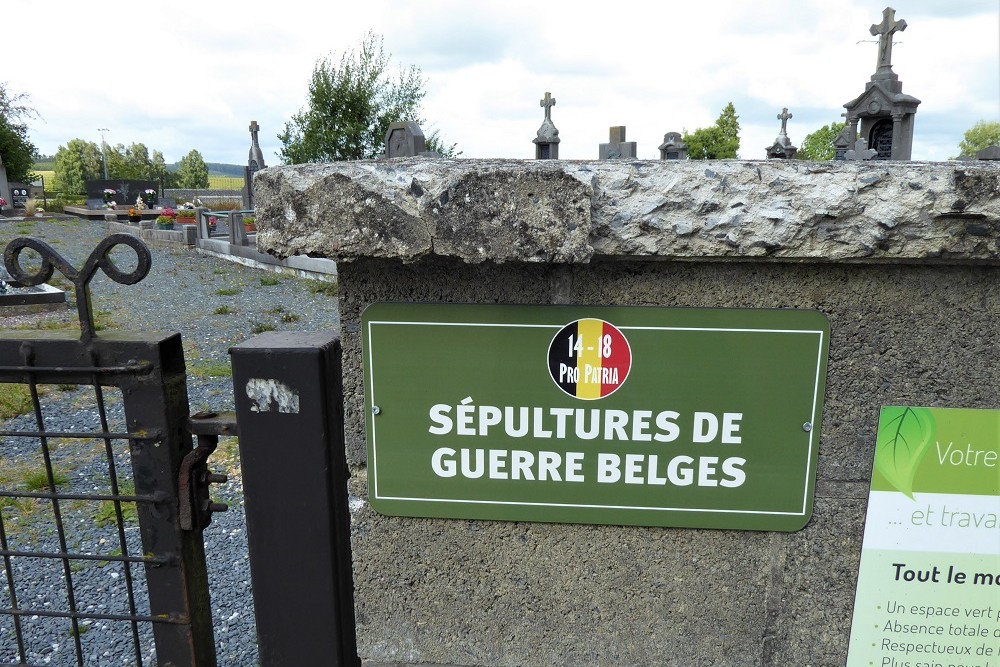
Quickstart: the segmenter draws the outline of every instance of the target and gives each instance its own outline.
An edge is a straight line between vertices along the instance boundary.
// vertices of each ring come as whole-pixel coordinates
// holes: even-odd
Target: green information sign
[[[377,511],[390,515],[607,524],[795,531],[805,526],[811,514],[829,340],[829,322],[817,311],[621,307],[374,304],[363,313],[363,326],[370,502]]]
[[[998,667],[1000,663],[1000,421],[1000,410],[882,407],[880,418],[851,633],[848,667],[925,667],[956,665],[972,667]]]

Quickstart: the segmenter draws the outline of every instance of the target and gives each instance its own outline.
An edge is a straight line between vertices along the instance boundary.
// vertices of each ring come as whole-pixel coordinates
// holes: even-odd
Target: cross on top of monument
[[[546,92],[544,98],[540,102],[540,106],[545,109],[545,120],[551,121],[551,107],[556,104],[556,99],[551,96],[550,92]]]
[[[787,135],[787,121],[793,117],[793,114],[789,114],[787,106],[781,111],[783,112],[775,117],[782,121],[781,126],[780,135]]]
[[[903,32],[907,26],[905,20],[895,20],[895,10],[887,6],[883,11],[883,21],[879,24],[873,24],[870,28],[870,35],[879,35],[879,47],[877,65],[877,71],[891,71],[892,36],[896,31]]]
[[[255,141],[259,130],[259,126],[256,120],[252,120],[249,127],[249,130]]]

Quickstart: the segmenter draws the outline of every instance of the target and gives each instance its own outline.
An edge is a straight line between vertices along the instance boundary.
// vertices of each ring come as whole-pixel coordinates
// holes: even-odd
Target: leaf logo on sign
[[[875,467],[893,487],[913,499],[913,481],[920,462],[929,449],[934,436],[935,428],[934,420],[930,410],[923,408],[899,407],[884,408],[876,443]]]

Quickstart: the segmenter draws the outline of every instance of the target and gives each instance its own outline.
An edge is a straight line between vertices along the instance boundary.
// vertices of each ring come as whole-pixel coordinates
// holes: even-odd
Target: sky
[[[782,107],[789,108],[788,134],[794,145],[821,126],[841,120],[843,104],[860,95],[876,68],[877,44],[868,27],[881,21],[885,0],[715,0],[711,2],[514,0],[368,0],[361,2],[186,0],[150,1],[6,0],[4,15],[24,23],[4,29],[0,76],[10,92],[27,94],[41,118],[30,122],[30,140],[46,155],[75,137],[101,144],[101,127],[109,145],[141,142],[173,163],[196,148],[207,162],[246,164],[250,145],[249,122],[257,120],[266,165],[278,165],[279,134],[292,115],[306,105],[309,77],[318,60],[356,48],[367,30],[382,36],[395,68],[416,65],[424,75],[423,131],[436,130],[466,158],[534,158],[533,139],[545,115],[539,103],[546,91],[557,100],[551,117],[560,134],[560,159],[595,159],[612,126],[624,125],[640,159],[655,159],[664,134],[711,126],[725,105],[733,101],[741,126],[741,159],[762,159],[779,132]],[[907,28],[894,36],[893,67],[906,93],[921,100],[915,119],[913,160],[943,160],[955,155],[964,131],[980,120],[1000,121],[1000,0],[895,0],[896,18],[906,20]]]

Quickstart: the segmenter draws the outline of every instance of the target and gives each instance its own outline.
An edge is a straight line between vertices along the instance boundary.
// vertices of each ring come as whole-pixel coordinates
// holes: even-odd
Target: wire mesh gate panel
[[[106,265],[111,247],[120,242],[137,249],[142,276],[148,269],[148,250],[133,238],[114,236],[102,241],[82,271],[76,272],[43,243],[25,244],[43,255],[42,271],[20,282],[50,277],[53,264],[76,284],[82,336],[64,332],[26,331],[0,333],[0,381],[24,402],[22,416],[6,421],[0,433],[0,558],[4,567],[0,584],[0,665],[110,665],[212,667],[215,659],[201,523],[181,528],[178,476],[186,457],[196,456],[187,428],[188,402],[180,336],[94,336],[86,284],[98,267],[120,282],[115,273],[132,277]],[[4,261],[12,277],[24,277],[11,246],[7,248]]]

